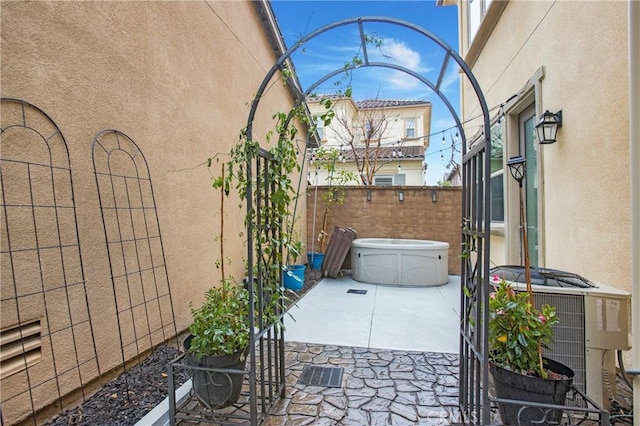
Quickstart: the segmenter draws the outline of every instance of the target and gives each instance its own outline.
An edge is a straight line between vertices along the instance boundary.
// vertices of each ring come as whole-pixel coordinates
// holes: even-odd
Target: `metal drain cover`
[[[343,372],[344,371],[342,367],[328,367],[308,366],[304,366],[304,367],[297,384],[314,386],[333,387],[341,387]]]
[[[347,293],[356,294],[365,295],[367,292],[367,290],[351,289],[350,288],[347,292]]]

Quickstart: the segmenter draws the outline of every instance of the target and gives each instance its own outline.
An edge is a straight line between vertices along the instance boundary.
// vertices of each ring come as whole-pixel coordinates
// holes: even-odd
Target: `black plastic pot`
[[[205,406],[210,409],[219,409],[227,407],[237,402],[242,389],[244,374],[205,370],[194,369],[189,371],[192,378],[192,386],[194,393],[199,401]],[[244,370],[246,365],[246,350],[242,350],[232,355],[210,356],[204,356],[200,360],[189,352],[190,344],[193,335],[189,335],[183,342],[185,353],[185,364],[200,367],[215,369],[223,369]]]
[[[558,362],[544,358],[545,366],[553,372],[567,377],[567,379],[549,379],[519,374],[490,363],[490,372],[493,378],[496,396],[501,399],[542,403],[557,405],[564,405],[567,393],[572,385],[574,373],[570,368]],[[510,404],[498,403],[501,419],[505,425],[558,425],[564,410],[529,406],[525,404]]]

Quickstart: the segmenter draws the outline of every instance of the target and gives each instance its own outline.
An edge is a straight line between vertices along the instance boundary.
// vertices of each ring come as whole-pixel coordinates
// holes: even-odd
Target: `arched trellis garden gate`
[[[327,74],[304,91],[295,84],[290,85],[296,89],[296,105],[303,103],[307,97],[324,82],[340,74],[362,67],[388,68],[408,74],[428,86],[442,101],[453,117],[462,141],[463,200],[462,223],[462,235],[464,258],[461,274],[462,283],[461,310],[464,314],[460,329],[460,411],[465,423],[489,424],[490,418],[488,384],[488,352],[487,333],[489,281],[489,240],[490,196],[489,187],[490,165],[488,154],[490,150],[490,120],[488,108],[479,85],[470,69],[461,57],[446,43],[432,32],[406,21],[385,17],[362,17],[344,20],[322,27],[301,38],[290,48],[282,54],[266,75],[253,100],[247,122],[246,135],[248,140],[252,140],[253,124],[259,104],[269,84],[276,74],[280,72],[286,77],[290,69],[286,66],[292,55],[311,40],[324,33],[340,27],[354,25],[358,27],[362,60],[352,62]],[[436,82],[415,71],[390,62],[370,61],[368,49],[371,39],[367,36],[366,25],[373,23],[395,25],[414,31],[435,43],[445,53]],[[441,89],[446,70],[452,64],[457,65],[475,92],[483,120],[483,139],[472,148],[468,148],[462,122],[457,113]],[[253,244],[253,224],[249,222],[247,232],[249,240],[247,256],[248,261],[249,283],[254,283],[254,272],[260,275],[260,269],[255,260],[262,258],[261,248]],[[251,369],[250,394],[252,423],[258,419],[255,355],[250,361]],[[251,173],[257,169],[255,165],[247,164],[248,182],[246,197],[248,211],[255,208]],[[282,337],[277,353],[283,358],[284,342]],[[284,127],[288,126],[294,115],[290,114]],[[252,346],[256,343],[252,335]]]

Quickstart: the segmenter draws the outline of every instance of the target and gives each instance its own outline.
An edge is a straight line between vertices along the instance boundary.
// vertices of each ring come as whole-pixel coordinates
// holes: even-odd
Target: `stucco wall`
[[[220,173],[220,163],[214,162],[210,171],[206,166],[206,159],[229,150],[246,124],[250,103],[259,85],[276,58],[252,2],[1,2],[2,35],[1,96],[22,99],[40,108],[53,119],[67,140],[78,218],[78,230],[88,297],[101,372],[109,371],[121,363],[120,345],[108,258],[92,163],[92,139],[103,129],[117,129],[133,139],[147,159],[154,191],[178,332],[190,324],[189,303],[199,304],[206,289],[218,282],[220,274],[214,263],[220,256],[216,237],[220,229],[220,195],[211,189],[211,175]],[[246,245],[239,234],[243,229],[243,212],[237,208],[238,200],[233,196],[225,205],[225,255],[234,261],[225,271],[240,278],[244,275]],[[272,126],[272,114],[276,111],[289,111],[291,96],[282,84],[273,84],[261,101],[254,127],[254,137],[260,140]],[[15,410],[3,403],[3,416],[11,424]],[[13,319],[3,317],[2,329],[12,326]]]
[[[369,188],[363,187],[346,187],[344,203],[340,205],[333,203],[330,208],[325,229],[328,235],[327,244],[335,226],[353,228],[357,233],[357,238],[392,238],[432,240],[448,242],[450,246],[448,259],[449,263],[448,268],[449,274],[457,275],[461,273],[460,255],[461,251],[461,188],[451,187],[383,187],[378,186]],[[328,187],[309,187],[307,194],[307,251],[320,251],[316,240],[321,230],[326,204],[322,197]],[[398,191],[403,191],[404,201],[399,201]],[[367,201],[367,191],[371,191],[371,200]],[[432,192],[436,191],[436,203],[432,199]]]
[[[534,93],[537,115],[547,110],[563,112],[563,125],[558,134],[558,143],[538,147],[541,244],[541,265],[578,273],[594,281],[629,291],[631,286],[629,175],[627,41],[627,6],[625,2],[510,2],[506,6],[472,69],[494,114],[498,113],[500,104],[517,105],[519,98],[512,98],[540,69],[544,75]],[[479,110],[468,85],[464,83],[462,109],[464,120],[479,114]],[[506,240],[505,253],[494,252],[502,247],[498,244],[492,244],[492,259],[505,257],[510,263],[518,261]],[[518,154],[513,137],[518,132],[512,128],[511,150],[505,153],[505,159]],[[511,188],[510,196],[517,200],[513,183],[506,182]],[[470,122],[471,135],[477,130],[477,122]],[[518,231],[507,223],[507,235]]]

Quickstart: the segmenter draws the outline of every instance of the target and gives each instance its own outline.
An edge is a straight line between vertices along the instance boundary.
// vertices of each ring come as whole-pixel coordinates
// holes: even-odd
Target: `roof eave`
[[[275,60],[279,59],[287,50],[286,45],[272,8],[270,0],[258,0],[253,2],[258,15],[268,36],[271,45],[274,51]],[[304,102],[304,94],[297,76],[294,65],[289,58],[286,61],[286,67],[293,71],[286,79],[286,85],[292,97],[295,102]],[[317,134],[311,134],[308,139],[308,147],[318,147],[319,145]],[[305,102],[306,113],[311,123],[312,115]]]

